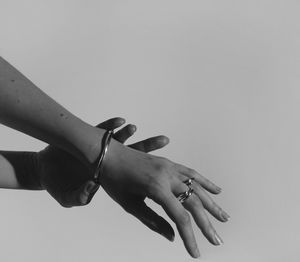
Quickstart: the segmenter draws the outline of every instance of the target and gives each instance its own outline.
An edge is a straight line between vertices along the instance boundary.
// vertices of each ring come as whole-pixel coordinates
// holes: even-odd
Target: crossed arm
[[[16,69],[0,57],[0,123],[4,124],[43,141],[51,145],[39,152],[12,152],[2,151],[0,157],[0,186],[9,188],[46,189],[60,204],[66,207],[87,204],[91,199],[99,186],[93,182],[92,175],[96,165],[95,161],[101,150],[101,140],[107,126],[119,127],[123,124],[121,119],[115,119],[104,122],[97,127],[93,127],[72,114],[44,93]],[[168,143],[167,137],[162,136],[151,138],[129,146],[122,145],[132,133],[130,125],[118,132],[112,140],[104,162],[102,176],[102,187],[124,210],[133,215],[151,229],[165,236],[172,241],[174,237],[174,231],[168,222],[148,207],[143,200],[148,197],[163,207],[165,211],[175,224],[187,250],[192,257],[199,257],[199,252],[192,227],[189,212],[193,217],[196,223],[210,243],[220,245],[220,238],[210,222],[204,209],[221,222],[227,221],[229,216],[215,203],[208,193],[218,194],[222,190],[196,171],[183,165],[175,163],[165,158],[152,155],[147,152],[160,148]],[[181,204],[176,197],[187,189],[184,182],[188,178],[195,178],[193,188],[195,192],[188,200]]]

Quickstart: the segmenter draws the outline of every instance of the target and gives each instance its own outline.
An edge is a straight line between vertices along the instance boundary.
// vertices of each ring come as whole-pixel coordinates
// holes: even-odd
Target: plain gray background
[[[166,148],[155,153],[196,169],[223,188],[223,194],[214,198],[231,216],[230,222],[223,224],[210,218],[226,244],[220,247],[211,246],[195,226],[195,230],[203,261],[221,262],[299,261],[300,226],[299,197],[300,148],[299,99],[300,34],[299,1],[152,1],[81,1],[77,0],[27,1],[0,0],[0,54],[21,71],[43,90],[75,114],[91,124],[95,124],[111,117],[120,116],[137,125],[138,129],[133,141],[160,134],[166,134],[172,141]],[[128,215],[101,190],[88,207],[63,209],[45,192],[0,190],[1,219],[0,261],[191,261],[177,235],[175,242],[171,243],[153,233],[132,217]],[[45,144],[1,125],[0,132],[2,150],[40,150]],[[161,208],[147,202],[166,217]]]

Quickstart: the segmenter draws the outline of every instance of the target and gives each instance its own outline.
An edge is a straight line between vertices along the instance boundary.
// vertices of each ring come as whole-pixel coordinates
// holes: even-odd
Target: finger
[[[162,148],[168,144],[169,142],[169,138],[165,136],[161,135],[161,136],[152,137],[136,143],[130,145],[128,146],[132,148],[143,152],[149,152]]]
[[[105,121],[97,125],[96,127],[104,129],[115,129],[121,126],[125,123],[125,119],[120,117],[114,117],[116,118],[112,118]]]
[[[64,194],[63,199],[64,204],[67,206],[78,206],[87,205],[91,200],[98,189],[100,187],[94,182],[89,180],[82,185],[77,189],[68,192]]]
[[[203,234],[207,239],[208,241],[214,245],[219,245],[223,242],[220,242],[220,238],[217,234],[215,230],[209,220],[206,213],[201,201],[198,196],[194,193],[192,193],[192,195],[187,198],[182,204],[192,215],[196,223],[201,230]],[[177,196],[181,193],[186,192],[191,186],[189,188],[183,181],[186,179],[182,180],[178,183],[174,183],[175,187],[174,185],[173,193]],[[195,184],[193,182],[192,187],[192,189]]]
[[[219,245],[223,243],[223,242],[219,236],[216,232],[208,218],[204,208],[201,201],[200,200],[197,195],[193,194],[183,203],[183,206],[188,210],[189,210],[193,217],[196,223],[201,230],[203,234],[211,244],[215,245]]]
[[[174,241],[175,234],[173,229],[169,223],[163,218],[156,213],[150,208],[146,205],[144,201],[136,201],[138,202],[133,202],[131,205],[130,210],[126,210],[133,215],[149,228],[154,231],[162,235],[166,238],[171,241]]]
[[[195,182],[196,181],[204,188],[210,192],[214,194],[218,194],[220,193],[222,189],[213,183],[208,179],[196,171],[192,169],[179,164],[175,164],[178,171],[182,174],[190,178],[195,178]]]
[[[212,215],[217,219],[222,222],[227,222],[230,217],[220,206],[215,203],[215,202],[201,186],[197,183],[193,183],[192,187],[197,196],[199,197],[205,209]]]
[[[192,227],[191,220],[189,215],[181,204],[173,194],[163,193],[159,193],[155,195],[157,196],[152,198],[154,201],[161,205],[170,218],[173,220],[177,227],[179,233],[182,239],[186,249],[191,256],[197,259],[200,255]]]
[[[128,124],[123,128],[115,133],[113,137],[121,143],[125,143],[126,140],[134,134],[136,130],[136,126],[131,124]]]
[[[84,189],[81,194],[83,195],[81,203],[85,203],[82,205],[86,205],[89,204],[98,190],[100,186],[99,184],[95,183],[95,182],[90,180],[90,181],[87,182]]]

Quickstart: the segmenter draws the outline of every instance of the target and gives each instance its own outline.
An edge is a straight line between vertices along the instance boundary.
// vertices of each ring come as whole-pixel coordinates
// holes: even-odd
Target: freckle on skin
[[[15,82],[15,80],[13,79],[11,79],[11,82]]]
[[[20,99],[17,99],[17,103],[20,103]]]
[[[63,117],[65,115],[62,113],[60,113],[60,116]]]

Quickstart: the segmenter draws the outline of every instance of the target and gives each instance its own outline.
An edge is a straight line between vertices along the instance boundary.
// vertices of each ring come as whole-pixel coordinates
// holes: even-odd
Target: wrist
[[[128,150],[131,150],[118,141],[112,138],[106,154],[103,163],[102,174],[99,176],[103,176],[103,174],[107,174],[110,173],[110,175],[109,176],[113,175],[111,173],[115,173],[115,170],[117,170],[123,162],[127,162],[127,159],[124,159],[128,157]]]
[[[86,140],[86,147],[83,152],[86,163],[87,161],[88,166],[92,168],[94,170],[98,164],[97,161],[98,158],[101,153],[102,149],[102,141],[106,130],[94,127],[90,127],[92,128],[89,131],[89,136]]]
[[[75,119],[74,123],[70,122],[70,130],[73,132],[69,132],[64,135],[64,139],[66,142],[68,148],[62,148],[67,151],[82,162],[89,168],[93,165],[99,155],[101,151],[101,144],[102,138],[106,130],[99,128],[94,127],[79,119]]]

